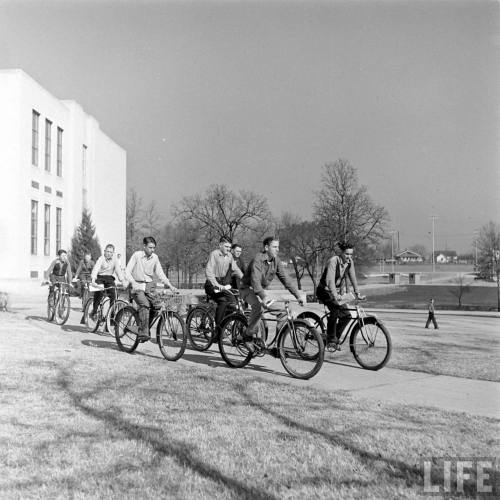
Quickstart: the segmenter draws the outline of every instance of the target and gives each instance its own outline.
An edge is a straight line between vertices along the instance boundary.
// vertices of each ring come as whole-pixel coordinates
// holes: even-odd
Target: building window
[[[84,178],[86,177],[87,173],[87,146],[85,145],[83,145],[82,150],[82,174]]]
[[[57,190],[56,192],[56,196],[59,197],[61,197],[62,199],[63,195],[62,191]]]
[[[32,112],[32,163],[34,166],[38,166],[38,146],[39,124],[39,120],[40,114],[34,110]]]
[[[32,179],[31,184],[32,188],[39,189],[39,183],[37,181],[33,181]]]
[[[45,170],[50,173],[51,167],[51,130],[52,122],[46,118],[45,123]]]
[[[52,188],[48,186],[45,186],[44,189],[45,192],[49,194],[53,193],[52,192]]]
[[[62,223],[62,208],[57,207],[56,210],[56,249],[57,251],[61,249],[61,245]]]
[[[31,255],[37,255],[37,247],[38,213],[38,202],[34,200],[31,200]]]
[[[44,210],[44,255],[47,255],[46,256],[50,255],[50,205],[46,204],[45,203]]]
[[[62,129],[58,127],[57,130],[57,175],[61,177],[62,175],[62,141],[63,131]]]

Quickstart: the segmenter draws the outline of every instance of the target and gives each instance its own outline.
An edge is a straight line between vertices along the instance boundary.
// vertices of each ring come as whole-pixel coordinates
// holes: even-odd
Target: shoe
[[[146,342],[150,340],[150,336],[146,334],[138,334],[137,339],[141,342]]]
[[[91,320],[95,322],[96,320],[96,313],[91,313],[89,316]]]
[[[235,339],[237,344],[240,344],[244,346],[249,352],[252,356],[255,352],[256,348],[253,342],[253,338],[245,337],[240,334],[238,334]]]
[[[243,341],[243,344],[252,356],[255,352],[256,348],[253,342],[253,341],[248,340],[250,341]]]
[[[326,350],[331,351],[329,352],[341,351],[341,349],[340,344],[338,340],[329,340],[331,341],[327,341],[326,348]]]

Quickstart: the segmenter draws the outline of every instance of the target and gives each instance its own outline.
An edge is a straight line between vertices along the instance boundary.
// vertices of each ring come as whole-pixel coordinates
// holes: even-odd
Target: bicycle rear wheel
[[[131,306],[126,306],[119,310],[115,318],[115,327],[114,332],[116,341],[119,349],[125,352],[130,353],[134,352],[139,344],[138,336],[138,331],[139,319],[137,311]]]
[[[293,329],[291,329],[289,324],[285,325],[279,335],[278,344],[278,350],[280,358],[284,368],[291,376],[301,379],[308,379],[314,376],[321,369],[324,358],[324,345],[321,334],[318,330],[314,328],[305,320],[293,320]]]
[[[108,312],[106,316],[106,330],[110,333],[114,332],[115,323],[115,319],[118,312],[129,304],[128,302],[122,299],[116,299],[114,304],[110,306]]]
[[[186,328],[189,339],[192,346],[195,350],[202,351],[208,350],[214,341],[215,323],[210,311],[207,307],[195,306],[188,314],[186,321]]]
[[[86,310],[85,309],[85,305],[90,297],[90,293],[88,289],[88,287],[84,286],[82,296],[82,311]]]
[[[220,335],[218,340],[219,350],[222,357],[227,364],[233,368],[240,368],[246,366],[252,357],[252,355],[241,341],[237,341],[237,337],[243,335],[247,327],[247,322],[244,316],[236,313],[225,318],[222,322]]]
[[[392,350],[392,344],[389,332],[376,318],[373,317],[358,321],[351,334],[350,341],[350,349],[354,357],[360,366],[369,370],[378,370],[385,366],[389,360]]]
[[[169,311],[161,315],[157,328],[157,341],[160,350],[165,359],[172,361],[178,360],[183,354],[185,350],[187,341],[186,330],[185,324],[180,315],[171,311]]]
[[[59,294],[58,299],[55,304],[55,312],[54,317],[55,323],[59,325],[63,325],[67,320],[69,316],[70,312],[70,300],[68,295],[64,294]]]

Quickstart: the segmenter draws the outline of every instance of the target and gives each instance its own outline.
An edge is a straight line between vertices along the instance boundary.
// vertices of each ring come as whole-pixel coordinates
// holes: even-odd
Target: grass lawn
[[[500,366],[498,362],[500,355],[499,318],[480,318],[483,323],[482,328],[477,328],[478,318],[463,316],[437,315],[440,330],[434,330],[432,326],[428,329],[424,329],[426,315],[409,312],[407,313],[376,313],[390,331],[393,347],[391,357],[387,366],[391,368],[467,378],[500,382]],[[326,353],[326,359],[356,365],[347,341],[340,352]]]
[[[81,341],[68,332],[48,331],[12,333],[0,354],[0,499],[34,498],[177,498],[212,499],[423,498],[421,458],[451,456],[499,456],[498,421],[455,413],[390,404],[368,402],[343,393],[333,394],[281,383],[267,382],[239,371],[170,363],[149,355],[127,355],[103,344]],[[473,488],[466,482],[466,496],[473,496]]]
[[[366,304],[367,307],[381,307],[411,309],[426,309],[429,298],[433,297],[435,300],[436,311],[439,315],[439,309],[458,310],[458,299],[456,295],[459,288],[455,285],[403,285],[395,287],[386,287],[366,290],[367,299]],[[462,310],[497,310],[497,291],[496,287],[486,286],[473,286],[468,293],[465,293],[462,298]]]

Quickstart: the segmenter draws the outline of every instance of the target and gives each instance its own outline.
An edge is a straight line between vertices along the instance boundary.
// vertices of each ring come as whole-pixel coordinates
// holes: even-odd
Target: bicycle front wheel
[[[55,293],[53,292],[51,293],[50,293],[47,299],[47,319],[49,322],[53,321],[55,312]]]
[[[221,330],[218,342],[220,354],[226,363],[233,368],[240,368],[246,366],[252,357],[252,355],[238,337],[242,337],[247,327],[247,322],[244,316],[237,314],[226,316],[221,325]]]
[[[215,323],[209,309],[199,306],[195,306],[189,313],[186,320],[186,328],[189,339],[192,346],[195,350],[202,351],[209,349],[212,344],[214,339]]]
[[[351,334],[350,341],[350,349],[358,364],[364,368],[370,370],[378,370],[385,366],[389,360],[392,350],[392,344],[390,335],[385,326],[378,322],[376,318],[373,317],[358,321]]]
[[[63,325],[67,320],[69,316],[70,312],[70,300],[67,294],[59,294],[58,299],[55,304],[55,310],[54,319],[57,325]]]
[[[128,302],[122,299],[117,299],[114,304],[110,306],[108,312],[106,316],[106,330],[110,333],[114,332],[115,323],[115,319],[118,312],[129,304]]]
[[[286,371],[293,377],[301,379],[309,379],[318,373],[322,366],[324,358],[324,345],[321,334],[318,330],[314,328],[305,320],[293,320],[291,329],[289,324],[285,325],[280,334],[278,341],[278,350],[281,362]]]
[[[86,325],[90,332],[96,332],[100,324],[99,320],[100,312],[99,307],[98,308],[96,314],[92,317],[93,303],[94,298],[90,297],[87,301],[84,308],[84,321]]]
[[[175,361],[179,359],[183,354],[185,350],[187,341],[186,331],[184,322],[180,316],[174,312],[170,311],[161,315],[157,328],[157,340],[160,351],[166,360]]]
[[[134,352],[139,343],[138,337],[139,319],[137,311],[131,306],[125,306],[117,312],[115,319],[115,330],[114,328],[115,338],[119,349],[125,352],[130,353]]]

